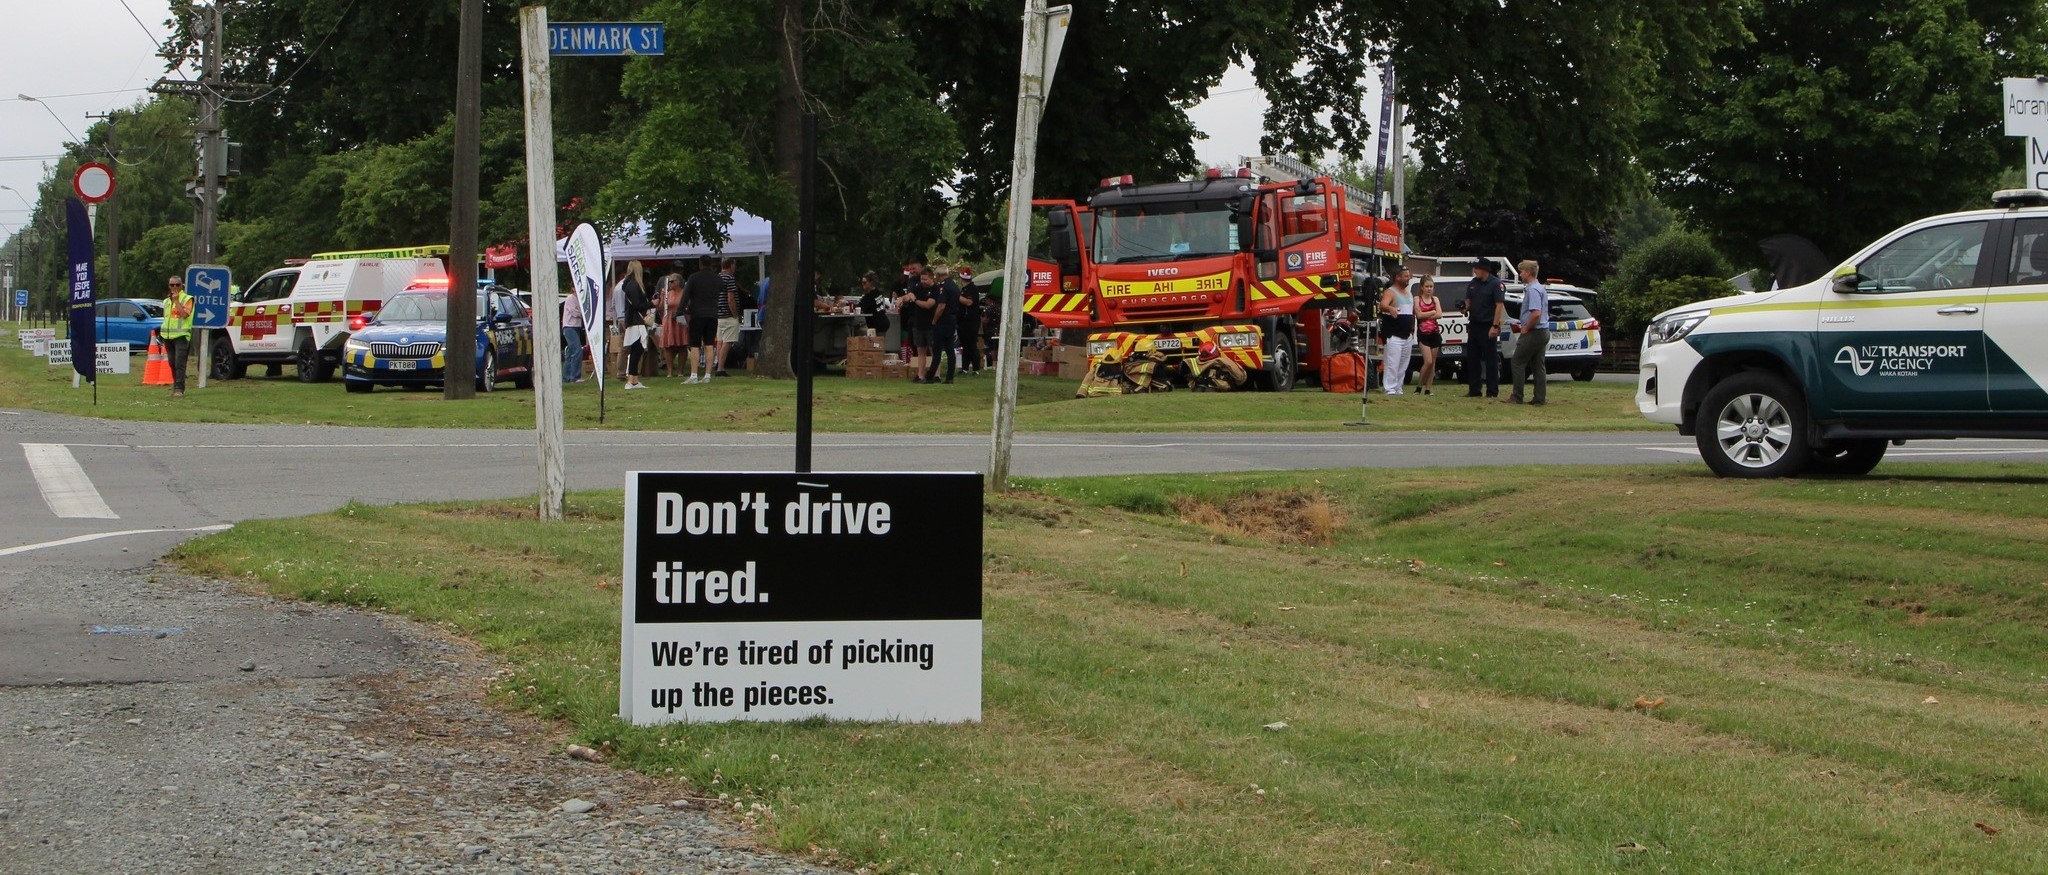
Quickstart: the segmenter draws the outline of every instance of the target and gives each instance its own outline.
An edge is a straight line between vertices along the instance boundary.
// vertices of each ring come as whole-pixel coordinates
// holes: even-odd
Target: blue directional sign
[[[14,305],[18,308],[27,308],[29,300],[29,290],[19,289],[14,292]]]
[[[550,56],[606,56],[663,55],[665,46],[665,25],[657,22],[554,22],[550,24]]]
[[[230,268],[218,265],[195,265],[188,266],[185,279],[186,288],[195,300],[194,328],[224,328],[228,326],[229,297],[232,282]]]

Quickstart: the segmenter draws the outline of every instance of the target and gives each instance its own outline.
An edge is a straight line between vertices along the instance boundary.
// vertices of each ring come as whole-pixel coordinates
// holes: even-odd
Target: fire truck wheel
[[[477,371],[476,382],[476,391],[484,393],[494,392],[496,381],[496,360],[495,351],[491,349],[486,349],[481,366]]]
[[[311,334],[306,334],[299,339],[294,362],[299,381],[306,383],[326,382],[331,376],[333,368],[332,364],[324,361],[314,343]]]
[[[1265,369],[1258,375],[1261,388],[1275,392],[1290,392],[1295,388],[1296,376],[1293,336],[1284,330],[1277,330],[1271,335],[1272,345],[1266,356],[1267,360]]]

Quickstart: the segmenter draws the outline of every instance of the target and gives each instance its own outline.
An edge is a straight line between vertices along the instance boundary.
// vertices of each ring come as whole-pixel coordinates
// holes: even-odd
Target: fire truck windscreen
[[[1239,249],[1238,233],[1227,202],[1217,200],[1208,202],[1150,203],[1139,205],[1098,207],[1094,213],[1094,261],[1099,264],[1110,264],[1167,261],[1235,254]]]

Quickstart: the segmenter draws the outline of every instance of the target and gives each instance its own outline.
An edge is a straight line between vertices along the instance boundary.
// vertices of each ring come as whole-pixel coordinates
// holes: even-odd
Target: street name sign
[[[663,55],[665,46],[665,25],[657,22],[550,22],[549,27],[549,55],[554,56],[610,56]]]

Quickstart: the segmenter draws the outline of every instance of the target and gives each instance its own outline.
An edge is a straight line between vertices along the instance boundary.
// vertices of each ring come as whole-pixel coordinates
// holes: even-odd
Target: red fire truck
[[[1320,376],[1326,356],[1349,349],[1348,331],[1331,329],[1351,319],[1353,274],[1378,275],[1380,260],[1400,257],[1399,226],[1370,214],[1371,195],[1291,158],[1262,156],[1233,169],[1211,168],[1199,179],[1137,186],[1129,176],[1107,180],[1085,205],[1061,201],[1035,201],[1048,231],[1043,247],[1035,250],[1024,310],[1042,324],[1055,329],[1087,330],[1091,372],[1105,360],[1122,363],[1141,355],[1155,359],[1168,380],[1185,384],[1211,360],[1225,358],[1260,388],[1289,392],[1300,376]],[[1206,379],[1204,385],[1235,388],[1230,382]]]

